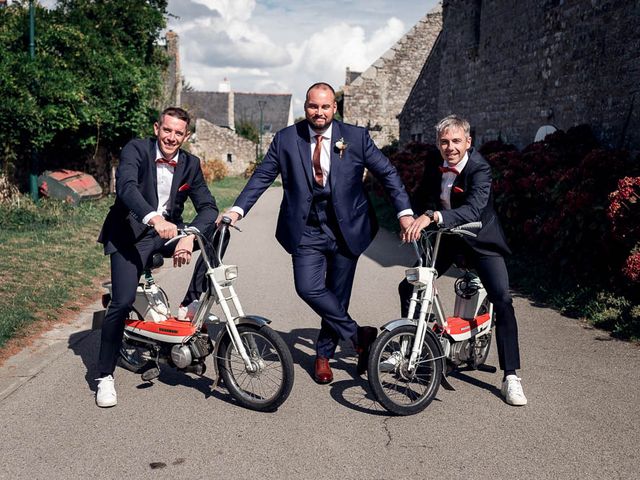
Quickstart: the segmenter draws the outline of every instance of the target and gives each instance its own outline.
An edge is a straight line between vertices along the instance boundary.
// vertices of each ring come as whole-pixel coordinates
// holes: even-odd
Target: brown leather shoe
[[[357,370],[357,375],[362,375],[367,371],[368,359],[372,343],[374,342],[377,336],[377,328],[366,326],[368,327],[358,327],[358,344],[356,347],[356,352],[358,353]]]
[[[325,384],[329,383],[333,381],[333,374],[329,364],[329,359],[321,357],[316,357],[315,364],[314,380],[320,384]]]

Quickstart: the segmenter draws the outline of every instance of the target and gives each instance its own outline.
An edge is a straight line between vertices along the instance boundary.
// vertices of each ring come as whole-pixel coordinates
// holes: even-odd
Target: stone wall
[[[169,61],[167,68],[163,74],[163,96],[160,107],[161,110],[169,106],[180,106],[181,102],[182,83],[182,79],[180,67],[179,42],[179,35],[171,30],[166,33],[166,44],[165,48]]]
[[[214,159],[218,159],[226,164],[229,170],[230,175],[242,175],[251,162],[255,161],[256,153],[256,144],[238,135],[229,128],[217,126],[203,119],[196,119],[196,128],[195,139],[190,146],[190,151],[206,162]]]
[[[476,146],[498,137],[521,148],[532,142],[539,127],[549,124],[564,130],[582,123],[590,124],[604,145],[640,150],[640,29],[636,26],[640,15],[640,2],[617,0],[525,0],[517,1],[445,0],[443,4],[443,27],[441,35],[428,58],[400,116],[400,142],[404,144],[422,134],[430,143],[434,136],[433,125],[446,114],[459,113],[471,121]]]
[[[346,84],[343,88],[344,94],[343,118],[350,123],[368,127],[372,138],[379,148],[399,138],[399,123],[396,116],[400,113],[441,28],[442,20],[441,10],[439,6],[424,17],[405,35],[369,68],[353,80],[354,73],[347,69],[346,76]]]

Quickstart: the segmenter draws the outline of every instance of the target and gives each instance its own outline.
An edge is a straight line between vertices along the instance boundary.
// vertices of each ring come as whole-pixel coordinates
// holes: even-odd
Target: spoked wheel
[[[429,335],[425,335],[417,360],[415,368],[409,371],[409,360],[416,336],[416,326],[406,325],[384,333],[377,338],[373,345],[368,367],[368,376],[370,385],[376,398],[387,410],[398,415],[410,415],[418,413],[425,409],[436,396],[440,384],[442,373],[442,362],[440,358],[440,351],[434,339]]]
[[[268,326],[264,326],[259,328],[251,325],[239,325],[237,328],[245,348],[251,359],[253,371],[247,369],[244,362],[232,343],[229,335],[225,335],[220,343],[218,360],[218,369],[231,395],[242,405],[253,410],[264,411],[271,411],[277,409],[288,397],[292,388],[294,376],[292,357],[287,346],[279,335]]]

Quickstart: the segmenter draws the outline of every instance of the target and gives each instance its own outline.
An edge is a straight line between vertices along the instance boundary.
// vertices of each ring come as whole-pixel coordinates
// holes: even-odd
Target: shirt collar
[[[331,139],[333,123],[333,121],[326,130],[322,133],[323,139]],[[310,139],[313,140],[318,133],[313,130],[309,125],[308,127],[309,131]]]
[[[155,160],[157,160],[165,158],[161,150],[160,150],[158,142],[156,140],[155,144],[155,148],[156,152]],[[176,159],[175,160],[177,163],[179,159],[179,150],[177,150],[173,157],[166,160]]]
[[[468,149],[462,159],[457,165],[453,166],[458,172],[459,175],[465,167],[468,161],[469,156],[469,152]],[[442,163],[444,167],[450,167],[450,166],[446,160]]]

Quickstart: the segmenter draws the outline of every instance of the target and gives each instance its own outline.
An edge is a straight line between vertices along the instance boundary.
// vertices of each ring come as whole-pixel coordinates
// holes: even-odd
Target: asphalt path
[[[636,345],[612,340],[606,333],[588,328],[517,295],[514,301],[519,322],[524,388],[530,404],[519,408],[506,405],[499,395],[500,374],[466,370],[449,378],[457,391],[439,390],[436,400],[422,413],[409,417],[391,417],[375,403],[365,378],[355,376],[355,353],[350,345],[343,345],[332,364],[336,380],[330,385],[317,385],[312,378],[315,338],[320,319],[295,295],[290,258],[276,242],[274,234],[281,189],[269,189],[246,218],[239,223],[243,233],[234,232],[226,259],[240,267],[237,289],[245,311],[270,318],[291,349],[295,365],[295,383],[289,399],[275,413],[258,413],[237,406],[222,385],[213,390],[212,367],[203,378],[166,369],[151,385],[142,381],[139,376],[121,369],[116,370],[117,408],[99,409],[93,403],[99,333],[91,330],[92,314],[101,307],[95,303],[69,322],[57,326],[27,349],[8,360],[0,370],[0,479],[114,478],[361,479],[415,478],[424,479],[591,479],[638,478],[640,435],[640,350]],[[395,236],[383,230],[359,262],[349,313],[361,324],[378,326],[399,316],[397,288],[405,267],[412,263],[411,249],[401,245]],[[157,276],[176,306],[191,272],[166,266]],[[440,290],[446,305],[453,305],[452,277],[440,279]],[[494,344],[487,363],[497,365]]]

